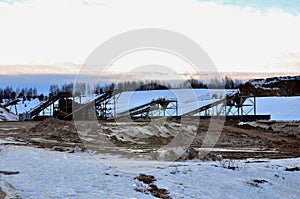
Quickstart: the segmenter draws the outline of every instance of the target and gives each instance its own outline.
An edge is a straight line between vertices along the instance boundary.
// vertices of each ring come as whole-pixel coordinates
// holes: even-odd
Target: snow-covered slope
[[[40,100],[36,98],[36,99],[27,100],[23,101],[21,98],[20,100],[16,105],[18,113],[19,114],[28,112],[40,105],[40,104],[44,102],[42,101],[38,101]],[[51,106],[46,109],[45,110],[45,114],[52,112],[52,106]],[[14,104],[13,107],[9,107],[7,108],[12,108],[13,111],[14,109]]]
[[[300,76],[296,76],[292,77],[291,76],[287,76],[285,77],[276,77],[264,79],[256,79],[249,81],[250,84],[256,87],[266,87],[268,85],[285,81],[300,81]]]
[[[0,121],[16,121],[18,120],[18,116],[16,116],[16,115],[12,113],[8,110],[2,106],[0,104]]]
[[[18,102],[17,106],[18,112],[19,113],[23,113],[27,112],[32,109],[39,105],[41,102],[37,99],[33,99],[30,101],[26,100],[26,101],[23,102],[23,101]]]
[[[141,91],[123,92],[118,98],[116,102],[117,106],[117,112],[122,112],[135,107],[148,103],[159,98],[170,99],[177,99],[178,103],[179,115],[188,112],[212,102],[224,98],[226,94],[230,95],[237,92],[237,90],[202,89],[176,89],[172,90],[161,90],[145,91]]]

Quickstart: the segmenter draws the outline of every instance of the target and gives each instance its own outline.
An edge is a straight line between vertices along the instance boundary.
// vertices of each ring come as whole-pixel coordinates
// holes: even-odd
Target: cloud
[[[267,12],[274,8],[279,9],[285,12],[291,13],[296,15],[300,13],[300,6],[299,8],[300,1],[298,0],[290,0],[286,1],[280,0],[265,0],[267,1],[259,0],[211,0],[197,0],[200,2],[215,2],[222,5],[231,5],[238,6],[243,8],[250,7],[254,9],[258,10],[262,12]]]
[[[179,1],[181,0],[150,1],[130,0],[98,0],[71,0],[27,0],[23,2],[11,5],[4,3],[0,4],[0,23],[1,27],[0,40],[0,65],[44,65],[47,70],[51,70],[51,66],[62,66],[66,63],[82,64],[93,50],[103,42],[118,34],[131,30],[148,27],[160,28],[172,30],[185,35],[195,41],[204,49],[214,62],[220,71],[273,71],[296,70],[295,67],[283,66],[277,66],[290,59],[298,63],[299,59],[292,59],[283,55],[291,53],[300,53],[299,37],[300,33],[300,15],[282,11],[286,8],[278,9],[279,5],[268,8],[267,12],[262,12],[250,5],[260,5],[255,1],[251,4],[247,4],[243,0],[245,6],[239,6],[229,1],[222,1],[226,3],[206,2],[201,2],[194,0]],[[60,71],[54,67],[52,71]]]
[[[104,6],[107,4],[103,3],[103,1],[99,0],[81,0],[81,1],[83,5],[92,6]]]
[[[20,3],[26,1],[24,0],[0,0],[0,3],[6,3],[11,5],[15,3]]]
[[[36,74],[34,75],[54,74],[73,75],[77,73],[80,69],[81,65],[69,64],[66,63],[62,65],[0,65],[0,75],[29,75]]]

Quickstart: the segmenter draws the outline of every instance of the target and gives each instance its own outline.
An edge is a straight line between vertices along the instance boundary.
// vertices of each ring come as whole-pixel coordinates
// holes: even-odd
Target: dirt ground
[[[53,118],[49,118],[41,122],[0,122],[0,140],[5,140],[0,145],[21,145],[53,149],[51,150],[73,152],[77,150],[83,151],[87,149],[93,150],[93,144],[96,148],[102,140],[107,139],[111,141],[103,151],[109,153],[119,153],[121,149],[130,153],[138,153],[143,154],[168,144],[177,135],[171,133],[176,129],[180,132],[180,127],[175,123],[170,124],[167,122],[152,128],[145,123],[138,123],[138,132],[130,132],[135,130],[136,126],[129,123],[117,126],[112,123],[106,122],[100,122],[95,130],[88,132],[84,135],[79,136],[72,121],[63,121]],[[253,158],[281,158],[300,157],[300,122],[280,122],[264,121],[248,123],[240,123],[236,121],[226,121],[221,134],[213,149],[206,149],[211,152],[206,155],[206,159],[213,159],[220,156],[224,158],[236,159]],[[200,121],[196,136],[193,141],[189,151],[195,153],[200,153],[203,147],[203,141],[210,123],[209,121]],[[197,155],[189,154],[187,159],[197,158]],[[150,131],[157,131],[150,135],[146,133]]]
[[[217,152],[211,152],[211,154],[219,155],[219,154],[226,158],[240,159],[241,158],[283,158],[300,157],[300,122],[279,122],[265,121],[245,123],[239,126],[240,122],[234,121],[231,122],[227,121],[224,125],[222,132],[214,148],[229,149],[228,151]],[[194,141],[193,147],[197,147],[203,138],[201,136],[201,132],[205,132],[207,129],[208,123],[202,122],[199,126],[197,137]],[[250,150],[242,152],[237,151],[229,151],[231,149],[250,149]],[[251,151],[251,149],[256,149],[256,150]]]
[[[4,199],[6,197],[6,193],[2,191],[1,187],[0,190],[0,199]]]

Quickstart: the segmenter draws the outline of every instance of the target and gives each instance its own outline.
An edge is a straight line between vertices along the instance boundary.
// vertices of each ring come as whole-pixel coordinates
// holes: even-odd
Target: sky
[[[37,75],[53,74],[60,75],[72,75],[77,73],[88,57],[99,45],[118,34],[142,28],[160,28],[174,31],[186,36],[194,41],[202,47],[220,72],[249,72],[296,73],[300,72],[300,0],[242,0],[236,1],[230,0],[84,0],[0,0],[0,75],[24,75],[28,74]],[[147,54],[149,59],[140,58],[145,56],[139,52],[127,59],[120,60],[114,64],[119,68],[126,68],[130,65],[162,64],[159,60],[168,59],[161,55]],[[184,73],[185,68],[183,62],[175,59],[167,64]],[[155,60],[156,62],[144,63],[140,61]]]

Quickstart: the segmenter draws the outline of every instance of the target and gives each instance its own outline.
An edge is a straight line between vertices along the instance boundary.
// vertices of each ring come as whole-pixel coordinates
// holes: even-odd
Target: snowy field
[[[12,198],[16,196],[23,198],[154,198],[146,191],[146,184],[134,179],[139,174],[130,172],[118,171],[101,163],[100,159],[104,160],[110,157],[101,156],[96,158],[88,153],[77,152],[73,153],[58,152],[22,146],[0,146],[0,170],[5,171],[18,171],[20,174],[12,175],[6,175],[0,174],[0,187]],[[173,198],[280,198],[299,198],[300,192],[300,172],[285,171],[286,168],[296,167],[300,167],[300,158],[295,159],[267,160],[260,161],[252,159],[241,161],[234,161],[230,164],[236,167],[235,170],[224,168],[225,162],[203,162],[199,161],[179,162],[172,162],[162,167],[158,167],[154,170],[150,170],[145,174],[152,174],[156,179],[155,184],[160,188],[165,188],[170,192],[169,196]]]
[[[271,114],[271,120],[286,120],[284,121],[293,120],[300,120],[300,97],[261,97],[257,98],[257,114]]]

